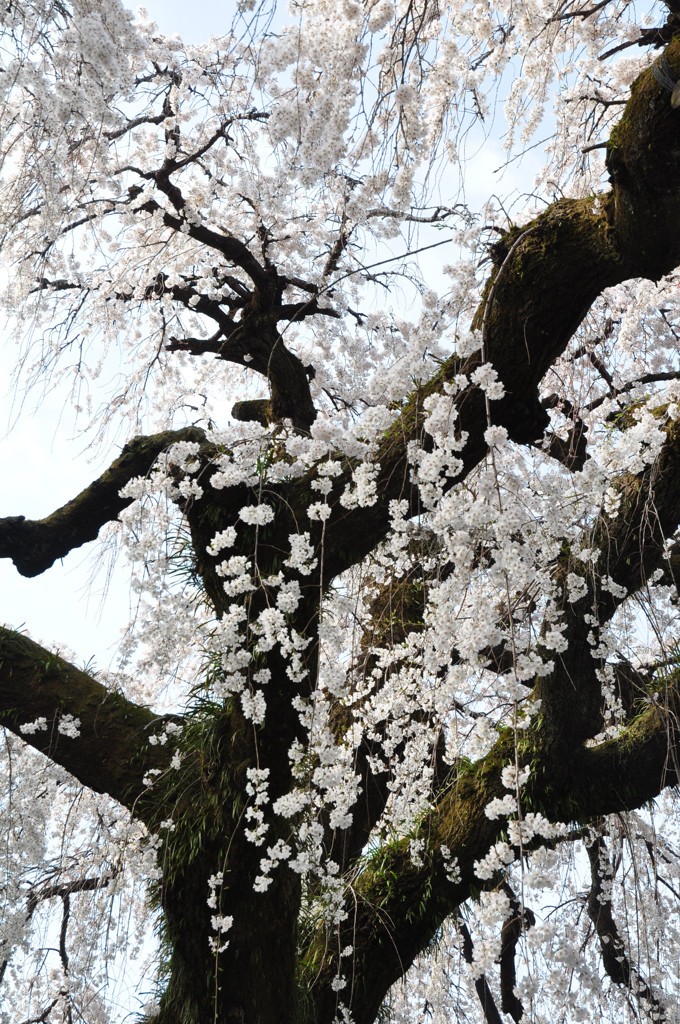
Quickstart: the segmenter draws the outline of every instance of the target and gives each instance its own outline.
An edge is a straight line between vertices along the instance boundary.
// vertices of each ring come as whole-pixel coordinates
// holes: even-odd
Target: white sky
[[[218,35],[228,31],[235,8],[235,3],[216,0],[147,0],[141,5],[158,25],[162,32],[168,35],[178,33],[185,41],[195,43],[204,41],[212,35]]]

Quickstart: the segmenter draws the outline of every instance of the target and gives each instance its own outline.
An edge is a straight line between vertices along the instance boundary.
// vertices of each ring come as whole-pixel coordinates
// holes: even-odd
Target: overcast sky
[[[227,31],[231,22],[235,7],[234,3],[217,0],[148,0],[139,6],[131,5],[133,11],[143,6],[164,34],[178,33],[186,42],[200,42],[214,35],[218,35]]]

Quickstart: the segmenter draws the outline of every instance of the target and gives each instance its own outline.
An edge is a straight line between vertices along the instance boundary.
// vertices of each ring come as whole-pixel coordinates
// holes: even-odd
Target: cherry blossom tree
[[[677,1021],[680,864],[677,822],[678,596],[680,501],[680,190],[680,5],[570,0],[296,0],[288,12],[243,0],[228,33],[190,47],[111,0],[11,0],[3,6],[0,218],[7,334],[22,343],[17,380],[70,393],[91,443],[123,446],[104,473],[45,519],[0,518],[0,555],[31,578],[86,543],[116,547],[129,566],[133,615],[115,664],[100,673],[10,625],[0,628],[0,723],[3,727],[0,1021],[101,1023],[133,1018],[169,1024],[569,1021]],[[540,142],[546,157],[529,196],[468,202],[478,146],[503,120],[508,162]]]

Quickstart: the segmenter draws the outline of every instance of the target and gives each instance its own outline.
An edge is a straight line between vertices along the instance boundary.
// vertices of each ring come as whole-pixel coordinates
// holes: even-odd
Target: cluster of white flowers
[[[274,510],[268,505],[263,503],[256,506],[247,506],[242,508],[239,513],[239,517],[247,524],[260,526],[265,525],[274,519]]]
[[[508,789],[515,791],[525,785],[530,776],[531,770],[528,765],[518,771],[514,763],[506,766],[502,769],[501,776],[502,784]]]
[[[165,745],[171,738],[179,735],[182,731],[183,725],[177,722],[169,721],[164,724],[161,733],[151,734],[148,741],[150,745]]]
[[[19,726],[19,729],[22,734],[31,735],[39,731],[47,731],[47,720],[43,715],[31,722],[24,723]]]
[[[423,854],[425,850],[425,838],[412,838],[409,842],[409,853],[411,861],[415,867],[420,868],[424,866]]]
[[[508,442],[508,433],[506,428],[499,425],[495,425],[487,428],[484,434],[485,441],[489,448],[497,448],[502,446]]]
[[[206,549],[207,552],[215,557],[226,548],[232,547],[235,543],[237,535],[235,527],[228,527],[227,529],[218,532],[213,538],[210,544]]]
[[[272,882],[271,873],[280,861],[288,860],[291,855],[291,847],[281,839],[278,839],[275,844],[267,849],[267,857],[261,858],[260,865],[260,870],[261,874],[257,876],[254,882],[253,887],[256,892],[264,892]]]
[[[605,493],[604,500],[604,510],[611,518],[615,518],[618,515],[621,503],[621,495],[614,487],[608,487]]]
[[[490,400],[498,400],[504,397],[505,391],[501,381],[498,380],[498,376],[496,371],[490,363],[484,363],[476,368],[470,375],[471,382],[480,388]]]
[[[242,627],[247,619],[247,611],[242,605],[233,603],[215,626],[210,642],[210,648],[220,659],[221,672],[218,681],[213,685],[216,698],[225,696],[230,693],[241,693],[247,682],[246,670],[251,662],[251,655],[245,642],[246,636]]]
[[[210,895],[207,899],[207,904],[210,909],[216,909],[218,904],[218,898],[216,890],[222,886],[224,879],[223,872],[218,872],[215,874],[210,876],[208,880],[208,886],[210,891]]]
[[[477,331],[472,331],[464,333],[459,333],[456,337],[456,352],[462,359],[475,354],[482,346],[482,339],[481,332]]]
[[[476,861],[474,867],[476,876],[483,881],[490,880],[496,872],[503,871],[513,864],[516,858],[513,850],[507,842],[502,841],[495,844],[489,851],[481,861]]]
[[[225,935],[233,925],[233,917],[229,915],[215,915],[211,917],[211,926],[217,933],[217,938],[209,937],[209,943],[210,947],[216,954],[220,954],[228,948],[229,944],[229,940],[224,938]]]
[[[440,847],[440,852],[443,860],[448,881],[455,885],[459,883],[461,878],[461,873],[458,864],[458,858],[452,856],[450,849],[447,845],[443,844]]]
[[[541,813],[529,812],[523,816],[522,820],[509,820],[507,827],[508,837],[512,845],[518,848],[525,846],[537,836],[551,840],[567,834],[567,827],[561,823],[550,823]]]
[[[586,579],[582,576],[572,572],[567,575],[568,600],[571,602],[576,602],[582,599],[588,592],[588,584]]]
[[[251,801],[245,812],[245,819],[255,825],[246,829],[245,834],[249,841],[258,846],[263,843],[269,827],[264,820],[264,812],[263,807],[268,803],[269,769],[247,768],[247,774],[248,782],[246,786],[246,792]]]
[[[219,576],[227,577],[223,585],[225,593],[230,596],[235,596],[255,590],[256,586],[251,574],[251,560],[244,555],[233,555],[216,566],[216,571]]]
[[[436,438],[445,438],[453,432],[458,415],[457,405],[451,396],[456,392],[450,385],[446,385],[443,394],[436,393],[427,397],[422,404],[428,415],[426,426],[427,432]]]
[[[161,460],[160,465],[167,468],[181,473],[188,474],[196,472],[200,467],[200,463],[197,457],[200,447],[197,442],[181,441],[173,444],[165,454]]]
[[[80,719],[69,714],[62,714],[58,721],[57,728],[59,733],[73,739],[80,737],[80,727],[81,723]]]
[[[285,614],[292,614],[297,608],[301,598],[301,591],[299,582],[295,579],[279,584],[277,598],[277,606]]]
[[[332,511],[331,507],[325,502],[312,502],[307,508],[307,514],[310,520],[315,520],[324,522],[330,518]]]
[[[315,555],[314,547],[311,542],[309,533],[299,533],[290,535],[289,539],[290,545],[290,554],[284,562],[284,565],[295,570],[302,575],[309,575],[316,566],[317,562]]]
[[[436,445],[430,452],[414,446],[410,452],[411,461],[414,466],[413,476],[418,485],[421,499],[425,508],[435,509],[439,506],[450,481],[459,475],[463,467],[463,463],[456,453],[462,450],[467,440],[467,434],[463,430],[458,437],[450,432],[446,437],[439,432],[436,436]]]
[[[380,467],[379,463],[362,462],[352,473],[352,485],[348,484],[341,498],[342,505],[349,509],[359,507],[369,507],[375,504],[378,497],[376,487]]]
[[[485,808],[485,813],[488,818],[495,819],[508,816],[517,812],[518,808],[516,797],[512,794],[507,794],[502,798],[495,798],[490,801]]]
[[[250,720],[256,725],[263,724],[266,712],[266,702],[265,697],[261,690],[255,689],[253,691],[245,690],[241,691],[241,705],[243,714],[246,719]]]

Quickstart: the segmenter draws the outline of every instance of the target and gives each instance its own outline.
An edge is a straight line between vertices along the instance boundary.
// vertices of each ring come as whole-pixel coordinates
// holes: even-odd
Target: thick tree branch
[[[178,720],[176,716],[159,717],[148,710],[107,689],[88,674],[19,633],[0,626],[0,723],[94,791],[108,794],[143,818],[145,809],[137,803],[146,791],[142,778],[150,769],[165,770],[171,758],[166,745],[149,745],[149,735],[160,730],[167,719]],[[80,720],[80,735],[75,739],[59,731],[60,721],[66,714]],[[32,732],[22,732],[20,726],[33,723],[44,718],[43,725]]]
[[[30,577],[39,575],[72,550],[96,538],[103,525],[116,519],[120,512],[130,504],[132,499],[120,497],[119,491],[133,478],[147,474],[160,454],[178,441],[202,441],[206,435],[199,428],[189,427],[176,431],[169,431],[147,437],[139,437],[125,445],[120,455],[105,472],[74,499],[41,520],[27,520],[22,515],[0,519],[0,557],[11,558],[20,574]]]

